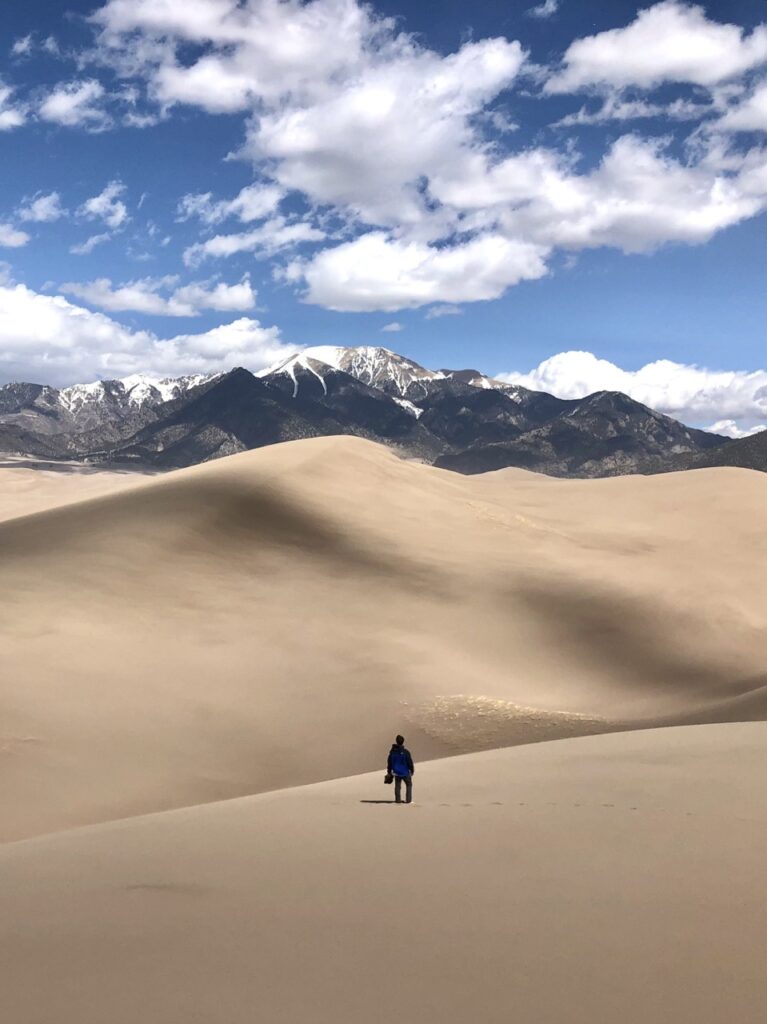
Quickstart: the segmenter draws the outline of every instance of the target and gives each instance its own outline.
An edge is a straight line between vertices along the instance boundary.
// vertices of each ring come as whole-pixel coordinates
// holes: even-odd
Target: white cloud
[[[81,206],[78,211],[78,215],[91,220],[100,219],[112,230],[119,228],[129,219],[127,207],[120,197],[125,194],[126,188],[120,181],[111,181],[98,195],[89,198]]]
[[[212,193],[187,194],[179,201],[177,213],[180,220],[187,220],[195,216],[208,225],[217,224],[232,216],[237,217],[242,223],[247,223],[265,218],[274,212],[285,195],[284,189],[272,184],[254,184],[244,187],[232,200],[214,200]]]
[[[30,237],[27,233],[12,226],[6,223],[0,223],[0,247],[11,248],[17,248],[22,247],[29,242]]]
[[[50,193],[38,193],[31,197],[25,198],[17,213],[21,220],[39,223],[48,223],[56,221],[67,215],[67,211],[61,206],[60,195],[55,191]]]
[[[503,38],[468,41],[451,54],[436,53],[358,0],[193,0],[181,5],[170,0],[109,0],[91,19],[98,27],[97,58],[143,88],[164,117],[175,104],[190,104],[212,113],[243,113],[246,140],[236,155],[252,159],[262,184],[249,186],[231,200],[200,192],[182,197],[178,216],[212,226],[232,217],[245,223],[272,218],[251,230],[202,238],[183,253],[187,266],[248,251],[265,257],[293,245],[324,241],[340,227],[344,238],[360,237],[275,271],[285,280],[307,284],[306,300],[342,309],[396,309],[437,302],[481,301],[499,296],[533,269],[538,277],[551,250],[611,246],[642,253],[667,243],[702,244],[717,232],[758,214],[767,207],[767,155],[759,149],[715,155],[715,135],[696,129],[681,157],[671,141],[626,135],[611,144],[597,164],[584,171],[575,149],[509,148],[509,134],[498,135],[504,95],[526,71],[548,92],[592,90],[603,99],[600,108],[567,114],[560,124],[571,125],[656,118],[671,126],[728,113],[746,87],[741,78],[767,60],[767,25],[751,31],[709,20],[701,7],[669,0],[640,11],[630,25],[573,42],[548,80],[529,62],[521,43]],[[706,87],[705,98],[656,101],[622,91],[629,87],[651,88],[668,81]],[[276,215],[278,199],[289,191],[302,194],[313,222]],[[460,281],[458,298],[445,288],[449,265],[471,262],[472,280]],[[498,252],[508,244],[516,255],[508,269],[497,264]],[[515,258],[522,253],[535,254],[522,274]],[[557,6],[548,0],[536,6],[549,14]],[[368,257],[380,249],[380,264]]]
[[[70,247],[69,252],[74,255],[89,255],[96,247],[109,241],[112,237],[111,233],[106,232],[93,235],[87,238],[83,243],[75,244]]]
[[[678,99],[666,104],[652,103],[645,100],[627,100],[622,98],[620,94],[609,94],[603,98],[599,108],[591,111],[584,106],[577,111],[564,116],[551,127],[567,127],[600,124],[612,121],[621,121],[660,118],[672,121],[686,121],[699,120],[716,111],[715,105],[708,103],[700,103],[687,100]]]
[[[245,153],[274,162],[274,175],[284,187],[302,191],[314,201],[343,208],[366,223],[380,225],[420,225],[432,217],[421,189],[422,181],[459,160],[463,153],[481,143],[473,121],[486,104],[512,83],[525,60],[521,45],[499,39],[465,44],[458,52],[445,58],[427,51],[413,52],[411,47],[388,60],[373,62],[345,85],[327,89],[322,97],[304,105],[289,104],[253,120]]]
[[[635,20],[626,27],[613,29],[574,41],[564,54],[563,68],[547,81],[545,90],[552,93],[572,92],[593,87],[629,87],[653,88],[664,82],[684,82],[708,87],[737,76],[767,61],[767,26],[760,25],[749,36],[738,25],[718,23],[707,19],[704,8],[672,0],[665,1],[639,11]]]
[[[635,371],[627,371],[586,351],[568,351],[549,357],[528,373],[511,372],[495,375],[500,379],[535,390],[542,390],[566,399],[578,399],[599,390],[620,391],[656,410],[663,412],[688,424],[699,425],[732,421],[729,434],[734,437],[733,429],[747,433],[754,425],[767,421],[767,370],[741,371],[714,370],[662,360],[648,364]]]
[[[4,85],[0,80],[0,131],[7,131],[20,126],[26,121],[26,114],[23,106],[12,104],[12,99],[14,91],[11,87]]]
[[[524,280],[539,278],[546,273],[545,258],[546,250],[538,246],[488,234],[454,246],[434,247],[417,242],[408,242],[388,237],[383,232],[371,232],[352,241],[320,252],[309,262],[296,261],[288,267],[288,278],[296,281],[303,280],[308,285],[305,301],[340,311],[393,311],[451,299],[460,302],[497,298],[510,286]]]
[[[744,100],[730,109],[715,124],[716,129],[727,131],[767,131],[767,79],[758,84],[752,93]]]
[[[559,0],[543,0],[543,2],[527,10],[526,13],[529,16],[540,19],[547,19],[553,16],[557,11],[559,7]]]
[[[103,28],[100,41],[102,60],[123,63],[129,50],[160,104],[188,103],[212,112],[253,112],[244,154],[268,163],[275,179],[284,189],[299,189],[316,202],[337,205],[373,224],[385,225],[422,220],[429,212],[418,187],[433,168],[447,165],[462,149],[481,141],[474,121],[488,103],[515,80],[526,57],[519,43],[500,38],[465,43],[458,52],[445,56],[428,50],[356,0],[316,0],[312,2],[259,0],[241,6],[229,0],[199,0],[182,8],[165,0],[111,0],[93,17]],[[207,48],[193,64],[181,64],[179,49],[186,42]]]
[[[733,419],[728,419],[715,422],[706,427],[708,431],[736,439],[753,435],[767,428],[767,424],[760,424],[747,428],[742,428]]]
[[[455,316],[463,314],[463,310],[460,306],[453,304],[431,306],[424,317],[428,320],[448,316]]]
[[[189,266],[196,266],[208,258],[222,258],[245,252],[255,252],[261,255],[271,255],[294,246],[300,243],[322,241],[326,233],[304,221],[288,222],[285,218],[277,217],[248,232],[214,236],[201,243],[196,243],[186,249],[183,255],[184,263]]]
[[[109,119],[103,108],[102,102],[105,97],[105,89],[97,79],[88,79],[58,84],[39,105],[38,114],[44,120],[70,127],[80,126],[93,130],[101,130],[109,124]]]
[[[387,333],[396,333],[400,332],[404,330],[404,326],[400,322],[394,321],[387,324],[381,328],[381,331]]]
[[[11,52],[13,56],[27,56],[31,51],[33,47],[33,36],[30,34],[15,40],[11,48]]]
[[[536,149],[492,164],[483,156],[475,158],[468,166],[454,168],[453,177],[432,182],[432,189],[441,201],[473,213],[473,224],[489,225],[511,238],[522,238],[539,245],[575,249],[611,246],[630,252],[649,251],[667,242],[702,243],[718,231],[760,213],[767,205],[767,160],[760,150],[737,158],[738,175],[724,174],[704,164],[685,164],[666,154],[662,140],[643,140],[633,134],[620,137],[593,171],[582,175],[573,173],[572,162],[551,150]]]
[[[191,103],[216,111],[241,109],[257,100],[275,100],[282,96],[305,94],[320,84],[360,64],[368,40],[389,23],[374,19],[370,12],[352,0],[315,0],[307,5],[298,0],[254,0],[246,6],[230,0],[198,0],[181,6],[173,0],[109,0],[92,18],[101,29],[100,43],[104,57],[125,62],[126,56],[148,74],[154,91],[162,103]],[[192,64],[183,64],[177,52],[179,45],[192,43],[209,49]]]
[[[11,48],[12,57],[21,58],[29,57],[35,51],[42,51],[50,56],[61,57],[61,49],[55,37],[49,36],[41,41],[37,41],[34,34],[31,33],[15,40]]]
[[[184,334],[163,339],[148,331],[132,331],[102,313],[92,312],[61,297],[37,293],[23,285],[0,286],[0,371],[6,379],[39,379],[42,372],[46,383],[59,384],[146,372],[168,375],[214,371],[241,365],[258,370],[296,351],[283,343],[278,327],[264,327],[256,319],[242,318],[200,334]]]
[[[102,278],[89,282],[71,282],[62,284],[59,289],[92,305],[111,312],[128,311],[159,315],[186,317],[198,315],[202,310],[212,310],[234,312],[248,311],[255,307],[256,294],[247,275],[238,284],[230,285],[213,281],[194,282],[180,287],[176,277],[147,278],[125,283],[115,288],[109,278]]]

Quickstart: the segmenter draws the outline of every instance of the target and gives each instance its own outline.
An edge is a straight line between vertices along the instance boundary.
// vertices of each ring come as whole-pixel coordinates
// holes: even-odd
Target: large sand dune
[[[419,757],[449,755],[538,739],[662,723],[760,718],[767,712],[767,537],[763,529],[767,476],[738,469],[594,481],[558,481],[515,470],[469,479],[399,459],[384,448],[353,438],[327,438],[274,446],[0,523],[0,643],[4,657],[0,690],[0,838],[13,839],[87,823],[338,777],[372,769],[382,761],[390,735],[402,729]]]
[[[0,1019],[17,1024],[245,1024],[260,1020],[280,1024],[384,1024],[402,1018],[422,1024],[616,1024],[757,1024],[764,1019],[767,902],[764,884],[764,854],[767,837],[767,725],[756,723],[694,727],[583,738],[453,758],[421,765],[416,774],[418,804],[400,807],[360,802],[385,796],[380,773],[82,829],[0,847]]]

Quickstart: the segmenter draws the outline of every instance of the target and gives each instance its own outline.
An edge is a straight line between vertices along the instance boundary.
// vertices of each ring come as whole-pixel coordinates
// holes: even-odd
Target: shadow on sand
[[[394,804],[397,802],[393,799],[364,799],[359,802],[365,804]]]

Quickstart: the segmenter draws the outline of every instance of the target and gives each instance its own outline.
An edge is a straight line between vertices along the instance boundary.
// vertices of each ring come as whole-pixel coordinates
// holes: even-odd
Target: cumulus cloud
[[[749,34],[737,25],[718,23],[707,18],[703,7],[672,0],[665,1],[639,11],[635,20],[626,27],[613,29],[574,41],[564,53],[563,68],[550,77],[545,86],[549,93],[564,93],[597,87],[623,88],[633,86],[652,88],[666,82],[681,82],[710,87],[739,75],[767,61],[767,26],[760,25]]]
[[[519,43],[494,38],[464,45],[459,51],[444,58],[428,51],[414,52],[410,46],[383,62],[372,62],[341,87],[336,87],[304,105],[289,104],[252,121],[245,153],[274,162],[274,175],[284,187],[300,190],[315,201],[347,209],[364,222],[383,226],[421,223],[428,218],[429,208],[420,186],[423,180],[446,169],[481,142],[472,121],[486,104],[512,83],[522,67],[525,56]]]
[[[715,127],[719,130],[737,132],[767,131],[767,80],[760,81],[754,90],[746,99],[730,108],[716,123]]]
[[[757,146],[716,153],[717,141],[743,125],[761,123],[761,94],[756,86],[749,105],[745,87],[767,58],[767,25],[751,31],[709,19],[701,6],[669,0],[642,9],[628,25],[572,42],[552,72],[531,66],[522,44],[505,38],[471,39],[449,54],[437,53],[359,0],[227,0],[108,0],[91,18],[98,35],[91,57],[118,72],[125,96],[148,98],[161,118],[180,104],[242,117],[245,139],[235,155],[252,159],[259,180],[228,200],[203,191],[181,197],[178,218],[199,220],[206,230],[234,218],[250,229],[201,237],[183,253],[188,266],[249,251],[261,259],[306,243],[328,243],[328,235],[352,239],[275,272],[305,288],[306,300],[342,309],[395,309],[436,302],[477,301],[498,297],[533,270],[540,277],[551,252],[610,245],[628,252],[649,251],[667,243],[700,244],[720,231],[762,212],[767,205],[767,154]],[[563,127],[654,118],[676,131],[676,137],[657,139],[627,133],[610,143],[599,160],[582,161],[575,147],[517,146],[504,128],[504,95],[526,75],[547,94],[593,92],[601,105],[564,114]],[[302,220],[278,214],[280,200],[291,191],[300,195],[312,214]],[[473,279],[462,283],[458,300],[446,290],[450,264],[470,263]],[[669,99],[640,94],[668,82],[696,87],[696,95]],[[711,131],[692,130],[686,148],[678,146],[683,123],[708,120]],[[516,253],[507,271],[497,265],[498,252],[508,245]],[[558,4],[547,0],[530,8],[538,16],[554,14]],[[526,271],[519,273],[518,255],[532,256]],[[380,249],[380,264],[368,258]]]
[[[539,246],[488,234],[451,246],[436,247],[389,237],[381,232],[370,232],[352,241],[320,252],[309,262],[295,261],[288,267],[288,279],[306,282],[307,288],[305,301],[340,311],[394,311],[452,299],[459,302],[497,298],[510,286],[524,280],[539,278],[546,273],[545,257],[548,251]]]
[[[38,109],[38,116],[44,120],[69,127],[83,127],[90,130],[101,130],[109,124],[110,120],[103,107],[106,91],[101,83],[95,79],[87,79],[58,84],[43,100]]]
[[[201,281],[179,286],[178,277],[146,278],[125,283],[116,287],[108,277],[88,282],[71,282],[62,284],[59,289],[66,294],[72,295],[96,307],[113,312],[126,311],[177,317],[197,316],[202,310],[214,310],[231,312],[252,310],[256,303],[256,294],[247,275],[240,282],[232,285],[214,281]]]
[[[500,38],[465,43],[456,53],[443,56],[425,48],[357,0],[316,0],[312,2],[256,0],[244,7],[228,0],[201,0],[180,10],[168,2],[112,0],[93,16],[102,29],[100,41],[102,59],[123,62],[126,50],[132,51],[153,95],[161,105],[193,104],[211,112],[251,112],[248,139],[242,153],[269,165],[276,181],[285,189],[299,189],[314,201],[342,206],[370,223],[387,225],[421,219],[427,210],[418,182],[434,168],[448,164],[464,147],[479,141],[474,121],[488,103],[515,80],[526,58],[520,43]],[[205,47],[205,52],[192,63],[182,63],[180,53],[185,42]]]
[[[710,424],[706,429],[713,433],[727,436],[736,439],[751,436],[767,428],[767,424],[760,424],[747,428],[743,428],[737,424],[734,420],[728,419]]]
[[[37,223],[48,223],[56,221],[67,215],[67,211],[62,207],[60,196],[56,190],[50,193],[37,193],[33,196],[24,199],[18,211],[18,215],[21,220]]]
[[[741,371],[714,370],[662,360],[647,364],[634,371],[628,371],[587,351],[568,351],[552,356],[528,373],[513,372],[497,374],[499,379],[535,390],[542,390],[566,399],[576,399],[601,390],[620,391],[648,406],[689,424],[718,430],[731,436],[742,436],[767,422],[767,370]]]
[[[396,333],[400,332],[404,330],[404,325],[397,321],[393,321],[385,325],[380,330],[385,333]]]
[[[275,212],[285,194],[283,189],[273,184],[257,183],[243,188],[232,200],[215,200],[210,192],[184,195],[178,204],[177,215],[180,221],[196,218],[209,225],[218,224],[232,216],[244,223],[260,220]]]
[[[139,372],[149,372],[165,375],[210,372],[240,365],[259,370],[291,354],[295,349],[283,344],[278,327],[263,326],[257,319],[242,318],[200,334],[182,334],[162,339],[150,331],[133,331],[105,315],[71,303],[63,297],[40,294],[21,284],[0,286],[0,373],[6,379],[38,379],[41,365],[45,368],[45,382],[60,385],[106,377],[117,377]]]
[[[30,236],[25,232],[16,228],[9,224],[5,223],[0,223],[0,247],[11,248],[17,248],[22,247],[29,242]]]
[[[186,249],[183,255],[184,263],[189,266],[197,266],[208,258],[222,258],[245,252],[255,252],[261,255],[272,255],[283,250],[291,248],[300,243],[322,241],[325,237],[325,232],[304,221],[290,222],[280,216],[267,221],[259,227],[247,232],[214,236],[201,243],[196,243]]]
[[[492,163],[484,154],[451,171],[451,176],[432,182],[432,189],[440,200],[465,211],[473,211],[474,223],[493,223],[498,231],[511,238],[523,238],[539,245],[575,249],[611,246],[630,252],[649,251],[667,242],[702,243],[718,231],[760,213],[767,205],[767,176],[759,177],[767,165],[763,151],[756,150],[751,154],[752,170],[748,171],[749,159],[738,157],[738,174],[723,173],[704,163],[688,165],[667,154],[663,140],[644,140],[633,134],[618,138],[597,167],[587,174],[575,174],[570,160],[552,150],[536,149]]]
[[[102,220],[108,228],[114,230],[124,225],[129,218],[127,207],[121,198],[126,193],[126,187],[120,182],[115,180],[109,183],[98,195],[91,197],[84,202],[77,211],[79,216],[91,220]]]

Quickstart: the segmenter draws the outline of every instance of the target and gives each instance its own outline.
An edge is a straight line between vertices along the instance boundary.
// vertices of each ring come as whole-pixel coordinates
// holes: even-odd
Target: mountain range
[[[329,435],[353,435],[388,444],[408,456],[469,475],[514,466],[562,477],[595,477],[720,465],[767,469],[767,432],[736,441],[687,426],[618,392],[601,391],[581,399],[566,400],[490,378],[476,370],[430,370],[385,348],[320,346],[306,349],[256,375],[241,367],[223,373],[163,379],[140,375],[59,389],[39,384],[13,383],[0,388],[0,450],[52,459],[78,459],[101,463],[179,468],[282,441]]]

